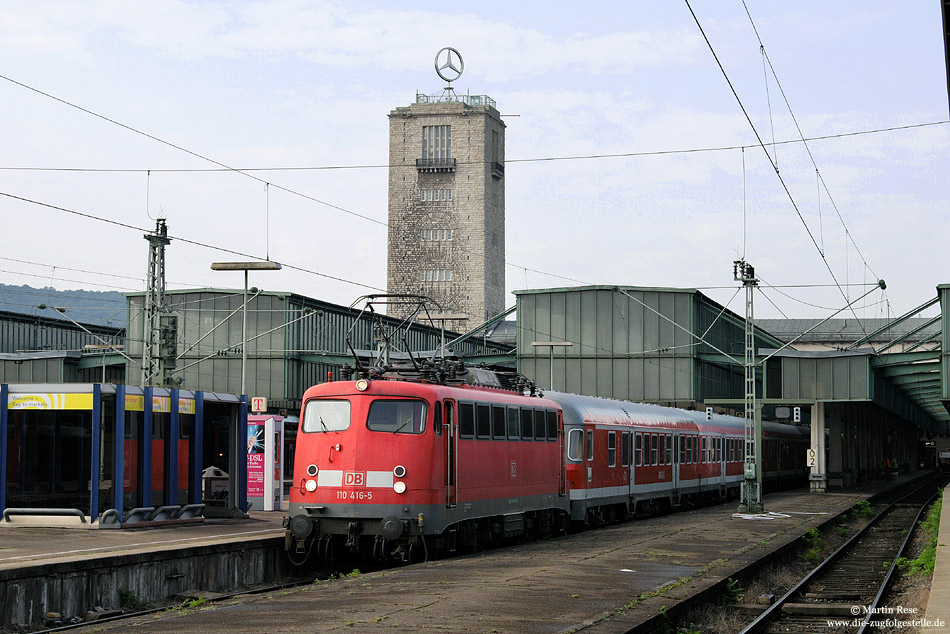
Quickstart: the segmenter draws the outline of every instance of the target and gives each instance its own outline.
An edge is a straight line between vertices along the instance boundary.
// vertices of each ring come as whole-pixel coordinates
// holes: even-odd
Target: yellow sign
[[[167,413],[171,411],[171,398],[164,396],[152,396],[152,411],[158,413]],[[125,398],[126,406],[126,410],[133,411],[144,411],[145,398],[144,395],[131,395],[127,394]],[[184,414],[195,414],[195,399],[179,398],[179,413]]]
[[[12,395],[8,402],[8,409],[19,410],[35,409],[40,410],[91,410],[93,406],[93,395],[89,393],[74,394],[70,393],[38,393],[34,394],[26,394]]]

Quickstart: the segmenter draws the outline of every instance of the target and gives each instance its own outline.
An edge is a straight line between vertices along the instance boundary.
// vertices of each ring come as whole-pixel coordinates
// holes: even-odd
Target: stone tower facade
[[[447,327],[466,331],[504,310],[505,258],[504,125],[493,101],[486,96],[452,95],[453,100],[441,101],[419,94],[416,103],[390,112],[387,292],[425,295],[436,301],[442,312],[462,313],[468,316],[468,323],[450,322]],[[398,317],[398,309],[390,312]]]

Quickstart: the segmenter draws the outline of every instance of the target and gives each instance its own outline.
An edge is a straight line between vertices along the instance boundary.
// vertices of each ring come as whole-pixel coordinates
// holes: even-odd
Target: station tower
[[[464,65],[456,49],[443,48],[436,57],[435,70],[448,85],[439,96],[416,93],[416,103],[390,111],[387,292],[427,295],[437,302],[442,312],[466,314],[468,323],[446,324],[454,329],[467,330],[504,310],[505,268],[504,124],[493,100],[484,95],[457,94],[450,83],[460,76]],[[389,312],[402,317],[395,306]]]

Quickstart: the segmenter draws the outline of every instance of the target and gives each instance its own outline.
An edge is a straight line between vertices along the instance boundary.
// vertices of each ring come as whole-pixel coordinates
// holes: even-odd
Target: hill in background
[[[67,317],[81,323],[125,328],[127,317],[125,295],[116,291],[95,291],[77,290],[59,291],[50,287],[36,288],[25,285],[19,286],[8,285],[0,283],[0,310],[37,316],[64,319],[63,315],[56,311],[52,307],[65,308]]]

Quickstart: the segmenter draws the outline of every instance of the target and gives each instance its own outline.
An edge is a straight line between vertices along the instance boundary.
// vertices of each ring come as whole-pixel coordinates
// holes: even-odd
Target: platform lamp
[[[248,271],[253,270],[281,270],[281,264],[270,261],[253,261],[249,262],[213,262],[210,269],[220,271],[244,271],[244,286],[242,312],[243,319],[242,332],[242,355],[241,394],[246,395],[247,336],[247,312],[248,290]]]
[[[535,347],[549,347],[550,373],[550,379],[549,390],[553,390],[553,356],[555,347],[569,347],[573,345],[573,343],[569,341],[535,341],[530,344]]]

